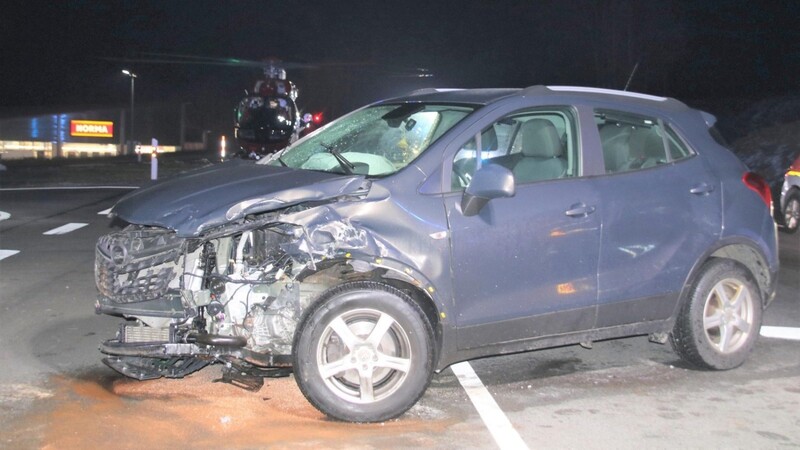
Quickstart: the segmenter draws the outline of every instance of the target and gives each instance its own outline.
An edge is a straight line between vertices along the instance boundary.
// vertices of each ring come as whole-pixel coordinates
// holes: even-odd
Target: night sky
[[[433,1],[369,2],[229,1],[18,1],[4,7],[0,21],[1,68],[0,113],[103,106],[124,107],[129,100],[129,79],[119,72],[123,67],[137,72],[136,97],[143,104],[192,102],[192,107],[230,122],[233,106],[261,74],[257,68],[132,64],[103,58],[131,58],[148,52],[260,60],[271,56],[292,62],[317,64],[320,68],[289,71],[289,78],[300,86],[300,105],[338,115],[359,105],[421,87],[522,87],[537,84],[585,85],[622,89],[636,63],[640,64],[629,89],[684,99],[755,98],[800,93],[800,1],[705,1]],[[408,69],[428,68],[436,77],[427,79],[401,77]]]

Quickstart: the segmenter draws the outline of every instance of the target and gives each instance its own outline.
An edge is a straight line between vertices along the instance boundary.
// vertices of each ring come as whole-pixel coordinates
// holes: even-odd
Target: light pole
[[[129,140],[130,144],[129,150],[129,154],[135,153],[134,128],[134,105],[135,83],[136,74],[126,69],[122,69],[122,73],[130,78],[131,83],[130,96],[130,136]]]

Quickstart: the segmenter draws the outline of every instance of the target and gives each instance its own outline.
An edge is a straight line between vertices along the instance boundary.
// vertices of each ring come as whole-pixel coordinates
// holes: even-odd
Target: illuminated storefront
[[[48,159],[61,157],[66,158],[85,158],[114,156],[126,154],[126,109],[109,109],[57,114],[46,114],[23,117],[0,118],[0,160],[6,160],[27,158]],[[173,152],[177,150],[177,146],[165,145],[158,148],[159,153]],[[150,147],[143,147],[143,152],[150,152]],[[145,110],[143,114],[153,112]]]
[[[78,158],[120,155],[122,148],[120,144],[125,137],[116,132],[124,118],[124,113],[119,110],[108,110],[106,111],[89,111],[77,113],[38,115],[30,117],[0,119],[0,159],[4,160],[26,158],[48,159],[57,157]]]

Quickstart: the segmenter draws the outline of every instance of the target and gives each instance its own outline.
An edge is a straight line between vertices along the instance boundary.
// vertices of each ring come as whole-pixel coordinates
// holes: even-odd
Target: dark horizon
[[[300,87],[299,105],[335,116],[360,105],[423,87],[523,87],[538,84],[579,85],[623,89],[638,62],[629,90],[690,100],[730,98],[761,98],[800,93],[800,30],[800,3],[776,1],[756,6],[744,0],[640,2],[624,0],[552,2],[513,1],[496,4],[475,1],[407,2],[396,4],[311,2],[298,5],[285,2],[243,1],[239,2],[187,1],[93,2],[87,0],[62,2],[21,2],[5,10],[2,26],[3,83],[0,89],[0,111],[62,110],[81,106],[124,107],[129,103],[129,79],[119,72],[125,67],[137,73],[135,102],[143,104],[191,102],[200,113],[219,116],[219,123],[230,123],[234,105],[260,76],[260,70],[216,66],[131,64],[104,58],[129,58],[148,53],[188,54],[204,57],[228,57],[256,60],[274,56],[288,62],[354,64],[330,68],[289,70],[289,78]],[[433,72],[434,78],[400,78],[392,75],[421,66]]]

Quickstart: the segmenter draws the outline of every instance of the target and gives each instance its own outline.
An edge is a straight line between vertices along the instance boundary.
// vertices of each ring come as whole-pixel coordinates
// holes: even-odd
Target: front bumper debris
[[[106,314],[120,316],[144,316],[166,318],[184,320],[192,318],[197,315],[197,309],[185,306],[178,292],[160,298],[136,303],[120,303],[116,302],[110,298],[102,295],[98,296],[95,306],[95,314]]]

